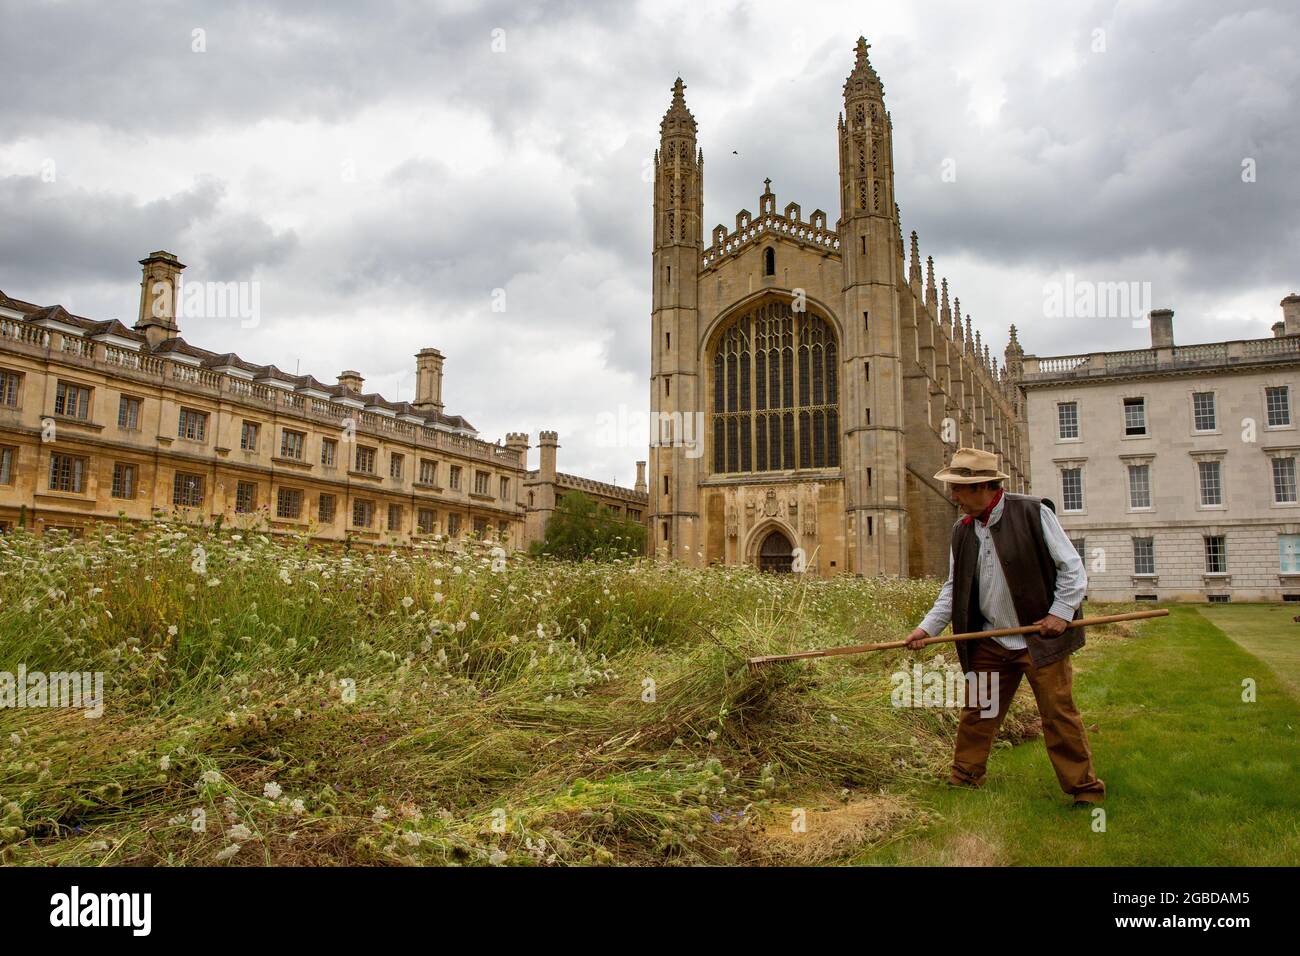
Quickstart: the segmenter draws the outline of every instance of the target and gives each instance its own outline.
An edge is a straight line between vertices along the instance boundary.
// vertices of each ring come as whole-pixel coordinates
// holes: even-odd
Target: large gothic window
[[[839,466],[838,375],[837,342],[828,321],[811,313],[793,311],[788,302],[770,300],[729,324],[720,335],[713,356],[713,472],[718,473],[750,473]]]

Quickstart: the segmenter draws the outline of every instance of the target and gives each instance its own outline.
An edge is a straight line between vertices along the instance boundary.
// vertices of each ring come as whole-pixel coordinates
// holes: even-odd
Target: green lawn
[[[1293,694],[1300,696],[1300,624],[1295,621],[1296,614],[1300,614],[1300,604],[1236,604],[1208,605],[1199,609],[1201,614],[1245,649],[1266,664],[1286,683]]]
[[[1285,645],[1272,621],[1290,621],[1291,608],[1174,606],[1170,617],[1145,623],[1135,637],[1096,641],[1075,656],[1075,696],[1087,726],[1099,725],[1089,736],[1098,773],[1107,785],[1105,832],[1094,832],[1091,808],[1073,808],[1057,785],[1041,738],[1012,749],[994,749],[983,791],[954,790],[942,785],[920,785],[913,793],[919,805],[941,818],[936,824],[856,857],[859,864],[1148,865],[1293,865],[1300,856],[1300,771],[1297,766],[1300,701],[1277,674],[1295,676],[1295,644]],[[1242,679],[1257,681],[1257,703],[1242,702]],[[1236,643],[1216,623],[1234,633]]]

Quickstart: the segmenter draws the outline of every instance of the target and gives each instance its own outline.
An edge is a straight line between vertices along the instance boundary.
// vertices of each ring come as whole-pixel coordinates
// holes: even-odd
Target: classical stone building
[[[1300,382],[1300,294],[1282,298],[1283,320],[1273,326],[1273,338],[1175,345],[1172,310],[1150,312],[1151,346],[1144,349],[1046,357],[1024,355],[1021,387],[1026,395],[1034,493],[1054,498],[1061,521],[1089,567],[1089,597],[1101,600],[1300,600],[1300,498],[1297,494],[1296,460],[1300,453],[1295,402]]]
[[[704,161],[680,78],[674,85],[654,162],[651,410],[660,430],[650,451],[649,511],[654,549],[689,563],[748,563],[781,570],[798,563],[821,574],[946,574],[948,533],[956,510],[932,476],[961,444],[999,452],[1014,490],[1026,489],[1029,475],[1022,408],[1009,376],[1022,355],[1013,333],[1001,370],[944,281],[937,287],[931,258],[922,269],[916,234],[905,249],[895,197],[891,122],[865,40],[859,39],[836,134],[840,173],[840,211],[834,224],[820,208],[805,217],[797,202],[780,207],[768,179],[755,211],[739,210],[733,228],[719,223],[706,238],[702,221]]]
[[[80,529],[95,519],[148,519],[161,511],[187,519],[301,532],[326,540],[408,544],[435,536],[474,533],[517,548],[525,542],[523,491],[528,435],[512,432],[504,445],[484,442],[465,418],[445,412],[442,394],[443,355],[433,348],[418,353],[416,401],[395,403],[365,389],[360,373],[344,370],[333,384],[191,345],[180,335],[175,308],[182,263],[171,253],[157,251],[142,261],[141,306],[135,327],[74,316],[58,305],[42,307],[0,294],[0,532],[24,521],[31,530]]]
[[[635,487],[631,489],[557,471],[558,432],[542,430],[539,434],[539,467],[526,473],[524,482],[526,519],[525,538],[529,543],[543,540],[550,517],[566,493],[580,491],[594,500],[599,508],[612,516],[646,524],[648,500],[644,461],[637,462],[637,475]]]

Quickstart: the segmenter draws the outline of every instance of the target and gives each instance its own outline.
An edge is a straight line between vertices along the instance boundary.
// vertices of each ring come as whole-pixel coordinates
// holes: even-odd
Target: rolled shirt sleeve
[[[1056,515],[1051,509],[1044,506],[1040,508],[1041,524],[1044,538],[1057,569],[1057,574],[1053,602],[1048,613],[1067,622],[1072,619],[1076,610],[1083,602],[1087,588],[1087,578],[1083,560],[1069,540]]]
[[[949,567],[949,574],[932,608],[919,625],[930,637],[939,636],[951,621],[952,613],[953,575],[954,559],[950,546]]]

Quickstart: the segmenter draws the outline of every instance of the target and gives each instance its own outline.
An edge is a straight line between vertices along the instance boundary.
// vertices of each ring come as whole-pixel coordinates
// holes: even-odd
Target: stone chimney
[[[1173,320],[1174,312],[1170,309],[1154,309],[1149,314],[1151,348],[1170,348],[1174,346],[1173,331]]]
[[[416,399],[412,404],[417,410],[442,412],[444,408],[442,397],[442,388],[444,355],[435,348],[425,348],[416,354],[417,366]]]
[[[1300,334],[1300,294],[1292,292],[1280,301],[1283,311],[1284,335],[1295,335]]]
[[[1274,323],[1271,327],[1274,337],[1282,337],[1285,333],[1285,324],[1282,320]]]
[[[174,254],[159,249],[138,262],[142,267],[142,274],[139,316],[134,328],[144,333],[152,350],[164,341],[179,336],[179,327],[176,320],[179,299],[182,294],[180,274],[186,267]]]
[[[339,374],[337,380],[338,384],[348,392],[355,395],[360,395],[365,381],[358,372],[353,370],[345,370]]]
[[[640,493],[647,493],[648,489],[646,481],[646,461],[638,461],[636,464],[636,480],[634,490]]]
[[[539,479],[544,482],[552,482],[556,480],[557,466],[558,433],[554,431],[540,431],[539,436]]]

